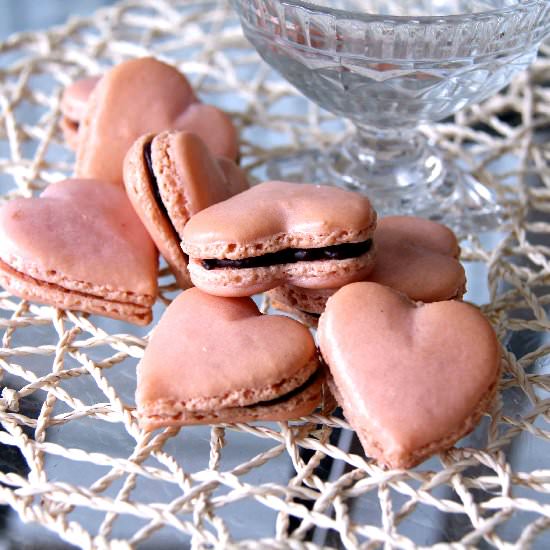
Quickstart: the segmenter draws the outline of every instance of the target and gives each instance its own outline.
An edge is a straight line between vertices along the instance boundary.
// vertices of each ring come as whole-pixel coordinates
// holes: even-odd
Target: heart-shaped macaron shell
[[[193,283],[204,291],[221,296],[248,296],[287,283],[309,288],[337,287],[366,277],[374,265],[374,247],[372,237],[376,224],[376,214],[367,198],[357,193],[330,186],[273,181],[260,184],[223,202],[214,205],[193,216],[184,229],[182,248],[190,256],[189,269]]]
[[[90,312],[144,324],[151,321],[151,308],[156,298],[158,261],[155,247],[129,202],[123,189],[110,183],[93,180],[67,180],[50,185],[39,198],[15,199],[4,204],[0,209],[0,284],[15,295],[31,300],[63,308]]]
[[[185,288],[192,286],[187,268],[187,258],[180,247],[181,235],[185,226],[192,215],[209,206],[248,188],[248,182],[244,173],[232,160],[221,157],[216,160],[199,136],[188,132],[175,131],[146,135],[139,138],[129,150],[124,160],[124,181],[127,193],[137,213],[172,270],[180,287]]]
[[[122,184],[122,166],[124,157],[133,142],[144,134],[172,129],[187,129],[199,134],[212,149],[215,155],[235,157],[238,152],[238,136],[230,118],[214,106],[201,106],[188,80],[175,68],[152,58],[141,58],[123,62],[106,73],[101,79],[90,96],[86,112],[79,130],[77,156],[75,171],[78,177],[95,178]]]
[[[413,301],[430,302],[462,298],[466,288],[466,278],[464,269],[458,258],[460,250],[456,236],[450,229],[439,223],[422,218],[410,216],[389,216],[378,220],[374,237],[377,247],[376,264],[365,280],[388,286],[405,294]],[[323,312],[328,298],[336,292],[337,288],[308,289],[292,285],[284,285],[271,290],[269,294],[273,307],[299,316],[306,324],[315,326],[319,315]]]
[[[289,420],[311,413],[321,401],[323,379],[313,338],[303,325],[286,317],[261,315],[253,301],[248,298],[222,298],[208,295],[195,288],[183,292],[169,306],[155,329],[139,366],[136,399],[140,425],[146,429],[173,425],[261,420]]]
[[[367,455],[390,467],[401,468],[413,467],[432,454],[450,448],[455,442],[473,429],[494,398],[500,370],[500,349],[492,327],[480,312],[472,306],[458,301],[449,301],[420,305],[413,303],[403,295],[381,285],[363,282],[345,286],[329,299],[319,324],[319,341],[322,354],[331,371],[335,395],[348,421],[357,432]]]
[[[178,118],[175,122],[173,128],[197,134],[207,146],[210,152],[216,157],[223,157],[237,162],[239,155],[239,138],[237,130],[228,114],[215,106],[196,102],[190,105]]]
[[[378,248],[377,261],[367,280],[382,284],[404,293],[413,301],[429,302],[461,298],[465,291],[466,279],[464,269],[458,259],[460,250],[455,234],[447,227],[439,223],[422,218],[410,216],[389,216],[379,220],[375,236]]]

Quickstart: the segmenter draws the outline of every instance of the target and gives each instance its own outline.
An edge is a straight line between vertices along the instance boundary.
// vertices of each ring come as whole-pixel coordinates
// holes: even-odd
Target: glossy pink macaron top
[[[153,333],[137,370],[136,404],[140,424],[145,430],[163,426],[261,420],[290,420],[312,413],[323,399],[324,370],[320,366],[315,343],[309,331],[301,324],[287,317],[261,314],[251,298],[223,298],[210,295],[193,288],[182,293],[170,304]]]
[[[288,317],[262,315],[250,298],[224,298],[212,296],[193,288],[182,293],[170,306],[156,329],[140,366],[141,385],[138,392],[140,401],[152,401],[170,396],[171,399],[188,403],[194,399],[198,408],[205,407],[205,402],[213,398],[222,406],[246,405],[257,401],[270,399],[277,394],[277,383],[300,376],[300,372],[315,356],[315,344],[307,328]],[[174,380],[182,380],[176,385]]]
[[[62,281],[77,288],[79,282],[86,282],[92,287],[107,287],[122,291],[131,290],[137,294],[156,295],[157,255],[153,243],[132,208],[123,190],[109,183],[93,180],[70,179],[52,184],[37,198],[15,199],[4,204],[0,209],[0,259],[20,272],[39,277],[43,281],[58,283]]]
[[[456,236],[449,228],[439,223],[422,218],[409,216],[388,216],[379,220],[375,236],[378,249],[377,261],[367,280],[385,285],[404,293],[412,300],[427,302],[461,298],[465,291],[466,281],[465,271],[458,258],[460,250]]]
[[[75,172],[79,177],[91,177],[122,184],[122,168],[124,156],[136,139],[145,134],[174,129],[187,129],[201,135],[215,154],[235,158],[238,153],[238,135],[230,117],[215,107],[201,104],[187,78],[174,67],[153,58],[140,58],[126,61],[109,70],[100,80],[89,98],[85,115],[79,128],[77,156]]]
[[[270,181],[253,186],[249,190],[208,208],[193,217],[187,225],[183,235],[183,249],[193,258],[216,258],[239,259],[274,252],[288,248],[302,248],[325,247],[347,242],[356,242],[370,238],[376,226],[376,214],[368,198],[353,192],[326,185],[302,184],[277,181]]]
[[[123,189],[111,183],[97,180],[73,179],[51,184],[39,197],[15,199],[4,204],[0,209],[0,285],[15,295],[25,299],[62,308],[98,314],[143,325],[151,322],[153,305],[156,299],[158,262],[156,248],[133,210]]]
[[[494,395],[500,370],[500,347],[491,325],[475,307],[458,301],[446,301],[417,305],[398,292],[376,283],[363,282],[346,286],[331,297],[320,320],[318,333],[320,348],[333,376],[337,396],[347,418],[358,433],[367,454],[392,467],[411,467],[430,455],[451,446],[459,437],[472,430]]]

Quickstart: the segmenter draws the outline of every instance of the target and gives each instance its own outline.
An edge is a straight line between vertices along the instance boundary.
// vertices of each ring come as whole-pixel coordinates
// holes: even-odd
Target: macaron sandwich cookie
[[[226,158],[215,159],[199,136],[182,130],[145,135],[139,138],[129,150],[124,160],[124,181],[127,193],[134,208],[161,253],[167,261],[180,287],[187,288],[191,286],[187,265],[188,260],[180,246],[181,236],[190,217],[201,210],[248,188],[246,175],[234,162]]]
[[[0,207],[0,285],[15,295],[30,300],[59,307],[103,315],[139,324],[148,324],[152,317],[151,309],[157,294],[157,277],[158,265],[157,252],[152,241],[131,206],[123,189],[113,184],[101,181],[72,179],[52,184],[37,198],[11,200]]]
[[[238,154],[238,139],[237,132],[229,116],[215,107],[201,104],[187,78],[174,67],[153,58],[148,57],[125,61],[104,74],[89,97],[85,113],[78,131],[78,144],[75,172],[78,177],[95,178],[119,184],[123,183],[122,166],[124,157],[131,146],[141,135],[175,129],[191,131],[200,135],[215,155],[235,159]]]
[[[459,301],[445,301],[423,304],[409,300],[405,295],[385,286],[369,282],[360,282],[343,287],[328,300],[325,312],[321,315],[318,333],[320,349],[333,377],[329,384],[348,421],[356,431],[367,455],[390,468],[411,468],[432,455],[450,448],[461,438],[473,430],[481,417],[490,407],[495,396],[500,372],[500,347],[491,325],[475,307]]]
[[[330,186],[273,181],[260,184],[227,200],[212,206],[194,215],[184,228],[182,247],[189,256],[189,269],[193,283],[206,292],[222,296],[248,296],[288,283],[307,288],[332,288],[365,278],[373,268],[375,256],[373,236],[376,225],[376,215],[368,199],[356,193]]]
[[[136,398],[138,419],[141,427],[147,430],[168,426],[261,420],[278,421],[295,419],[313,412],[322,401],[324,371],[320,364],[316,347],[310,332],[301,324],[287,317],[262,315],[251,298],[225,298],[208,295],[195,288],[182,293],[170,304],[153,333],[138,368]]]
[[[410,216],[389,216],[378,220],[374,238],[377,244],[377,252],[376,263],[366,280],[384,285],[403,293],[412,300],[426,303],[454,299],[461,299],[466,290],[466,278],[464,269],[459,260],[460,248],[456,237],[450,229],[439,223],[422,218]],[[268,292],[273,307],[296,315],[310,326],[316,326],[320,314],[324,311],[326,302],[339,288],[308,289],[293,285],[283,285]]]

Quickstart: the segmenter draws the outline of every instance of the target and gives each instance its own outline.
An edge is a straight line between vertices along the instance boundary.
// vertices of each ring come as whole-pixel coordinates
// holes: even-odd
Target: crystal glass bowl
[[[239,15],[245,35],[265,60],[307,97],[325,109],[352,121],[356,128],[355,134],[329,151],[316,151],[281,159],[270,167],[270,176],[298,180],[305,174],[317,181],[357,189],[369,194],[379,212],[416,214],[444,220],[451,225],[471,229],[494,226],[498,221],[499,207],[490,190],[451,162],[426,139],[418,126],[446,118],[468,105],[482,101],[506,86],[517,73],[525,69],[536,58],[538,46],[550,31],[550,2],[545,0],[319,0],[312,2],[298,0],[230,0]]]

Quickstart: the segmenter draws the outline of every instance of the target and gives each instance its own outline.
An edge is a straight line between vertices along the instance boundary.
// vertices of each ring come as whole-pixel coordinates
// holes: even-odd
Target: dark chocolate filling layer
[[[316,319],[320,319],[321,315],[320,313],[309,312],[301,309],[297,309],[302,313],[312,317]]]
[[[144,162],[145,161],[146,170],[150,186],[157,206],[169,226],[175,240],[179,242],[181,240],[177,231],[171,222],[170,217],[160,195],[158,183],[153,169],[152,158],[152,141],[148,141],[144,146],[143,151]]]
[[[302,261],[340,260],[358,257],[370,251],[373,243],[372,238],[365,241],[356,243],[346,243],[324,247],[307,249],[303,248],[290,248],[279,251],[258,256],[235,260],[225,259],[205,259],[201,260],[202,265],[205,269],[209,270],[221,268],[248,268],[267,267],[275,265],[296,263]]]
[[[249,405],[248,405],[243,408],[248,408],[269,406],[273,406],[281,404],[289,400],[303,392],[312,385],[317,382],[322,373],[322,369],[318,368],[303,384],[287,393],[283,395],[276,398],[270,400],[262,401]]]
[[[90,292],[86,292],[70,289],[57,284],[39,279],[15,269],[8,264],[0,260],[0,270],[16,280],[19,279],[43,289],[50,289],[74,296],[82,297],[83,299],[102,300],[106,304],[125,306],[131,306],[146,309],[150,306],[130,301],[108,299],[98,293],[94,294]],[[140,319],[146,318],[149,312],[144,312],[136,313],[135,316]],[[54,303],[56,302],[53,298],[51,301],[42,303]],[[112,312],[120,311],[120,307]],[[40,301],[37,297],[36,301]]]

